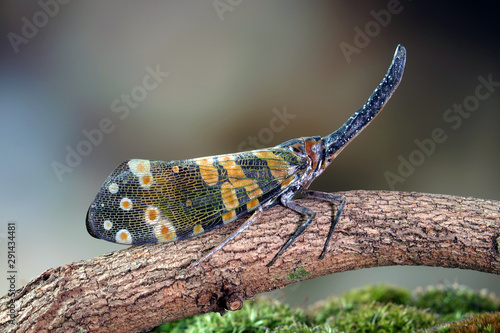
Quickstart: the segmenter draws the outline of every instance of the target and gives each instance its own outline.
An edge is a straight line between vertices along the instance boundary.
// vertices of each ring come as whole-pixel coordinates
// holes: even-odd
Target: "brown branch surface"
[[[12,298],[7,295],[0,299],[0,326],[2,332],[131,332],[146,331],[159,324],[189,316],[213,311],[236,310],[241,307],[242,301],[297,281],[290,278],[289,274],[301,268],[311,273],[302,279],[369,267],[396,265],[416,265],[450,267],[500,274],[500,202],[496,201],[431,194],[375,191],[353,191],[345,193],[347,204],[324,260],[318,259],[333,216],[337,208],[326,202],[302,199],[300,203],[317,211],[316,219],[272,267],[265,266],[303,220],[298,214],[280,206],[265,211],[262,217],[220,251],[187,274],[186,267],[221,242],[243,223],[242,219],[199,237],[175,243],[139,246],[135,246],[87,260],[47,270],[20,290],[15,298],[16,325],[9,324],[8,303]]]

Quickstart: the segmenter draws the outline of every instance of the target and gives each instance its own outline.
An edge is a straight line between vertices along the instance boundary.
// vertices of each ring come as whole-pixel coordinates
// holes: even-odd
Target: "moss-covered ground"
[[[246,301],[242,309],[234,312],[229,312],[223,316],[217,313],[211,313],[187,318],[158,326],[152,332],[306,332],[450,332],[500,332],[500,311],[500,300],[484,292],[475,292],[465,287],[454,284],[429,287],[425,290],[416,290],[412,292],[402,288],[380,285],[351,290],[338,297],[334,297],[316,304],[308,309],[292,308],[277,301],[264,298]]]

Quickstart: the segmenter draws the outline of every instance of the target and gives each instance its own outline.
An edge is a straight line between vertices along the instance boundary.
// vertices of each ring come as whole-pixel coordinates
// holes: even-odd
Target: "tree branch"
[[[272,267],[265,266],[299,225],[301,216],[279,205],[265,211],[262,217],[220,251],[188,273],[184,270],[194,261],[221,242],[243,223],[241,219],[213,232],[188,240],[167,244],[135,246],[87,260],[47,270],[18,291],[15,297],[16,325],[9,324],[8,302],[13,299],[7,295],[0,299],[0,325],[8,331],[25,332],[107,332],[111,331],[130,332],[144,331],[165,322],[212,311],[238,310],[244,300],[298,281],[338,272],[378,266],[401,265],[416,265],[450,267],[500,274],[500,202],[496,201],[431,194],[373,191],[351,191],[345,193],[347,204],[324,260],[318,259],[336,209],[331,203],[314,200],[301,199],[299,203],[316,211],[316,219]],[[303,274],[288,275],[300,269]]]

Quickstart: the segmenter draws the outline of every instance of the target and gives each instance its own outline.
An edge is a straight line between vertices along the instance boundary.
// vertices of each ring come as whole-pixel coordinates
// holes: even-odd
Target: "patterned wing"
[[[223,155],[179,161],[165,161],[131,160],[123,163],[115,169],[105,182],[90,207],[87,216],[87,229],[92,236],[114,242],[125,244],[139,244],[171,241],[189,238],[216,228],[235,220],[243,215],[276,198],[303,173],[305,161],[296,154],[282,148],[274,148],[227,155]]]

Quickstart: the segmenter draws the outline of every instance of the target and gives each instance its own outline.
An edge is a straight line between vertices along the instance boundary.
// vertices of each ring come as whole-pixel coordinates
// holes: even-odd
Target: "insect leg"
[[[223,247],[229,242],[233,239],[239,234],[247,228],[256,220],[260,218],[262,213],[262,207],[259,207],[257,211],[242,225],[231,235],[229,237],[216,247],[207,254],[197,261],[189,266],[187,270],[189,270],[197,266],[210,257]]]
[[[275,256],[270,263],[265,266],[272,266],[275,262],[281,255],[296,239],[307,227],[311,222],[314,218],[316,213],[312,210],[306,207],[301,206],[294,201],[290,200],[287,198],[282,198],[281,202],[283,206],[293,210],[298,213],[302,215],[307,217],[307,219],[297,230],[290,238],[282,247]]]
[[[340,204],[335,217],[331,224],[330,229],[325,242],[323,250],[319,258],[322,259],[325,257],[328,247],[336,226],[343,211],[346,201],[345,197],[337,195],[330,193],[315,191],[305,191],[302,193],[306,196],[304,197],[319,199]]]

